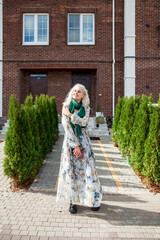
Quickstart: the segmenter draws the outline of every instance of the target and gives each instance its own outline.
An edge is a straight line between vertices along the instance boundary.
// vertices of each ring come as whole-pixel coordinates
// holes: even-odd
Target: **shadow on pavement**
[[[160,213],[140,209],[136,208],[129,208],[120,206],[110,205],[109,205],[102,203],[99,211],[97,212],[92,212],[89,207],[82,206],[78,206],[78,210],[77,215],[81,216],[85,216],[96,219],[95,218],[107,221],[108,222],[113,225],[118,226],[160,226]]]
[[[81,216],[86,217],[103,220],[114,226],[148,226],[153,226],[155,227],[160,226],[160,213],[152,211],[141,209],[147,201],[145,201],[141,199],[139,199],[134,196],[124,194],[116,193],[104,193],[103,198],[99,211],[95,212],[94,212],[87,206],[77,204],[77,207],[78,211],[76,215],[77,217]],[[55,198],[57,193],[55,190],[51,192],[35,191],[28,191],[34,193],[32,194],[41,193],[47,195],[52,195],[54,198],[53,202],[55,202]],[[63,205],[57,204],[57,208],[62,208],[62,209],[59,214],[66,214],[66,209],[68,210],[69,203],[67,206],[67,204]],[[128,204],[128,207],[124,206],[120,206],[120,204]],[[109,204],[107,204],[103,202],[103,201],[107,202],[108,200]],[[109,203],[113,202],[113,206]],[[56,202],[52,204],[56,205]],[[139,204],[140,202],[141,206]],[[69,211],[68,214],[70,214]],[[133,206],[135,205],[136,207]]]

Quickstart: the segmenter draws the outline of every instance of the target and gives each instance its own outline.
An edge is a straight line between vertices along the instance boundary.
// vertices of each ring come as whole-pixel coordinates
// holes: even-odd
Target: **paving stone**
[[[20,234],[20,230],[12,230],[11,233],[11,235],[19,235]]]
[[[9,182],[5,183],[6,177],[3,176],[2,162],[4,155],[1,143],[0,144],[0,212],[2,216],[0,226],[0,239],[13,240],[45,240],[66,239],[70,240],[85,239],[89,240],[100,239],[113,240],[132,239],[136,240],[147,239],[158,239],[160,232],[160,201],[159,194],[155,195],[149,192],[142,184],[131,168],[121,156],[118,149],[114,147],[109,136],[100,136],[101,141],[113,167],[123,185],[124,191],[119,190],[116,184],[102,152],[97,141],[92,140],[93,149],[95,153],[96,159],[95,163],[102,186],[103,190],[103,197],[101,207],[99,211],[95,213],[90,210],[90,208],[83,206],[78,206],[78,211],[76,215],[71,215],[68,211],[68,205],[59,206],[55,203],[56,193],[55,185],[57,180],[61,147],[63,140],[63,136],[61,136],[55,146],[53,146],[53,150],[51,154],[47,156],[45,164],[40,172],[38,185],[34,184],[37,188],[21,193],[14,193],[9,190]],[[56,169],[51,169],[56,166]]]
[[[49,238],[47,237],[42,236],[38,239],[41,240],[49,240]]]
[[[39,240],[39,237],[35,236],[31,236],[30,239],[31,240]]]
[[[11,240],[20,240],[21,238],[20,234],[19,236],[12,236]]]
[[[11,232],[11,230],[9,229],[5,229],[0,233],[3,235],[9,235]]]
[[[11,224],[7,224],[5,225],[4,223],[3,228],[3,230],[10,230],[12,226]]]
[[[13,235],[3,235],[1,239],[4,240],[11,240],[12,236]]]
[[[20,240],[30,240],[30,236],[22,236]]]

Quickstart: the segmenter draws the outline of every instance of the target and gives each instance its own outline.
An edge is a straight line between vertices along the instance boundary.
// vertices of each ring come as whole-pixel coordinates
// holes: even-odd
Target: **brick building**
[[[71,86],[78,82],[84,84],[87,88],[90,95],[91,103],[91,115],[94,116],[98,103],[105,116],[113,116],[115,105],[119,96],[129,96],[137,94],[144,94],[148,95],[152,93],[155,101],[157,101],[160,90],[160,14],[160,0],[154,0],[62,0],[52,0],[48,1],[40,0],[0,0],[0,116],[7,116],[9,99],[11,94],[15,94],[20,103],[23,103],[25,98],[29,93],[36,94],[44,93],[50,96],[56,96],[59,114],[61,113],[62,103]]]

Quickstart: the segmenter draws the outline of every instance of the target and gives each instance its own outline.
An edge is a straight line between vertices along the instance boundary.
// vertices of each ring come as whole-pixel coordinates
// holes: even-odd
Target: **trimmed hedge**
[[[148,103],[149,105],[149,100],[147,96],[143,95],[142,94],[141,102],[140,106],[136,114],[134,122],[132,129],[132,132],[131,139],[129,147],[130,151],[131,159],[130,161],[134,168],[136,170],[140,172],[142,171],[143,167],[144,148],[144,144],[148,134],[149,130],[149,108]]]
[[[119,148],[124,156],[130,156],[130,162],[135,171],[142,176],[147,178],[148,181],[158,185],[160,180],[160,94],[159,96],[158,107],[152,105],[153,99],[151,94],[149,97],[142,95],[142,97],[137,96],[128,98],[129,97],[123,97],[123,100],[119,97],[115,113],[115,118],[113,122],[112,136],[112,140],[117,142]]]
[[[6,137],[4,151],[6,156],[3,163],[4,173],[6,175],[13,179],[14,184],[24,184],[27,182],[32,182],[40,168],[43,164],[43,160],[50,151],[52,151],[52,147],[55,142],[58,127],[57,120],[58,117],[55,98],[50,98],[46,95],[41,95],[36,97],[34,104],[32,95],[28,96],[25,100],[24,104],[20,106],[13,94],[10,98],[9,109],[9,126]]]
[[[123,101],[123,104],[121,110],[120,119],[118,124],[117,133],[117,141],[119,146],[125,155],[129,155],[129,146],[132,132],[132,128],[134,121],[135,115],[139,107],[140,99],[140,97],[138,96],[133,97],[133,96],[129,98],[128,97],[124,97],[122,103]]]
[[[123,98],[122,100],[119,96],[118,98],[118,102],[116,106],[115,114],[114,119],[112,126],[112,133],[111,138],[112,136],[112,140],[116,145],[117,143],[117,133],[118,125],[120,118],[122,105],[123,103]]]
[[[149,134],[145,142],[144,148],[145,152],[144,159],[144,165],[142,173],[143,175],[144,176],[150,179],[156,183],[158,186],[158,184],[160,180],[160,108],[154,107],[152,107],[152,112],[150,116]]]

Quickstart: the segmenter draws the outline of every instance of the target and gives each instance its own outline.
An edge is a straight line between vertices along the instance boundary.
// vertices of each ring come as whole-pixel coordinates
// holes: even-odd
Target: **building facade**
[[[159,0],[95,0],[52,0],[48,1],[40,0],[19,0],[21,1],[0,0],[0,14],[1,18],[0,31],[0,105],[1,110],[0,116],[7,116],[9,99],[11,94],[15,95],[21,104],[24,102],[25,97],[31,93],[34,95],[43,93],[51,96],[55,96],[57,100],[58,111],[61,115],[62,104],[71,86],[78,82],[84,84],[88,90],[91,102],[91,115],[94,116],[98,105],[105,116],[114,116],[114,111],[115,105],[119,96],[129,96],[137,94],[144,94],[148,95],[152,93],[155,101],[157,101],[160,90],[160,74],[159,70],[160,64],[160,47],[159,12],[160,4]]]

